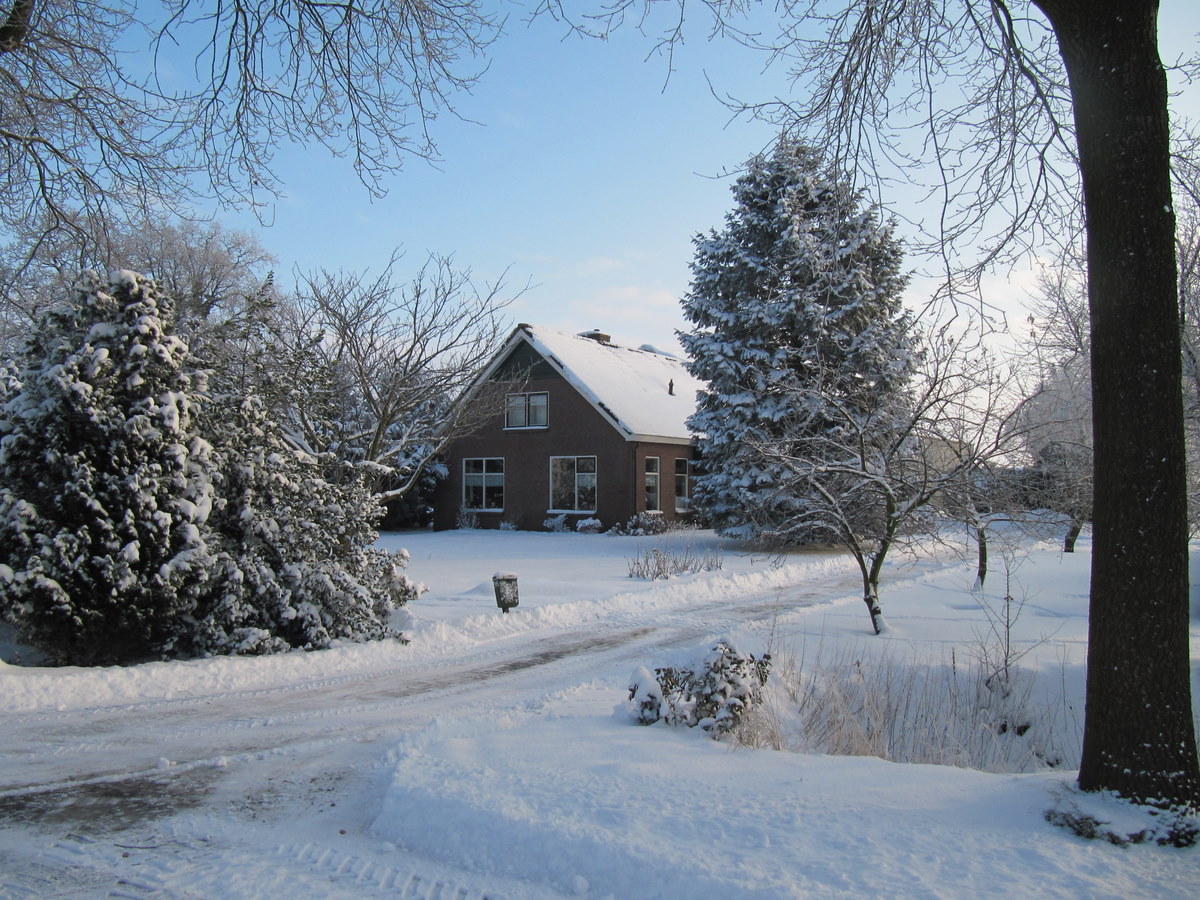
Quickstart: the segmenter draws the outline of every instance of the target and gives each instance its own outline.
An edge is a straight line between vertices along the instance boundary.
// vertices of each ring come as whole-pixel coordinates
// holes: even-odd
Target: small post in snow
[[[503,613],[507,614],[509,609],[518,605],[518,591],[517,574],[508,572],[498,572],[493,575],[493,583],[497,605]]]

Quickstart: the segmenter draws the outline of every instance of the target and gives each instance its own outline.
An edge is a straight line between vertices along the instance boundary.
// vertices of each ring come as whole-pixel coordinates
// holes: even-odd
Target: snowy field
[[[1031,542],[1009,572],[997,552],[984,594],[973,593],[974,567],[941,546],[894,562],[884,576],[882,601],[890,630],[873,637],[852,561],[834,552],[807,551],[780,560],[745,554],[705,532],[649,538],[501,532],[387,534],[384,543],[411,551],[410,574],[430,590],[398,619],[412,643],[389,642],[259,659],[222,659],[93,670],[40,668],[5,635],[0,652],[0,897],[236,898],[287,897],[553,898],[910,897],[1194,897],[1200,894],[1200,851],[1086,842],[1044,822],[1044,810],[1076,805],[1129,833],[1147,823],[1107,797],[1079,798],[1072,790],[1081,719],[1089,541],[1074,556]],[[1033,760],[1019,774],[799,751],[802,695],[793,690],[835,670],[851,672],[837,690],[896,688],[906,695],[948,673],[966,673],[1005,656],[1016,659],[1010,682],[1033,723],[1026,734],[998,736],[993,716],[982,744],[997,744],[1005,760]],[[626,689],[634,669],[694,664],[723,636],[747,653],[773,653],[774,671],[749,745],[711,740],[698,730],[633,724]],[[721,555],[723,568],[655,582],[629,578],[628,559],[655,547]],[[505,616],[495,607],[491,578],[498,571],[518,574],[521,605]],[[976,742],[974,736],[918,720],[919,744],[942,749]],[[1193,604],[1193,691],[1200,695],[1200,608]],[[1009,630],[1000,625],[1006,592],[1023,604]],[[972,705],[996,705],[995,697],[972,694]]]

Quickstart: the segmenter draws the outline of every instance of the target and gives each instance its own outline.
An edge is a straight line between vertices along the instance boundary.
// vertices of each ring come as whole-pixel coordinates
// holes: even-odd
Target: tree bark
[[[1083,523],[1077,520],[1071,520],[1067,533],[1064,537],[1063,548],[1063,553],[1074,553],[1076,542],[1081,532]]]
[[[874,632],[877,636],[884,631],[884,621],[881,608],[878,597],[878,591],[877,586],[873,587],[869,586],[864,592],[864,602],[867,606]]]
[[[5,21],[0,27],[0,53],[12,52],[20,47],[28,37],[34,4],[34,0],[13,0],[12,7]]]
[[[975,585],[976,590],[982,591],[988,570],[988,546],[986,528],[982,523],[975,524],[977,547],[977,575]]]
[[[1079,784],[1083,790],[1111,790],[1138,802],[1200,809],[1200,774],[1190,700],[1186,496],[1178,301],[1170,177],[1166,77],[1157,51],[1157,0],[1034,0],[1053,26],[1068,73],[1076,125],[1086,215],[1093,394],[1095,503],[1085,730]]]

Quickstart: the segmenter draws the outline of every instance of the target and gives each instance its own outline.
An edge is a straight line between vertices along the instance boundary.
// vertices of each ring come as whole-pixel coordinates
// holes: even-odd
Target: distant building
[[[447,454],[448,475],[435,496],[434,528],[455,528],[463,514],[487,529],[506,523],[521,529],[541,530],[546,519],[565,514],[569,528],[581,519],[596,518],[606,529],[641,512],[676,520],[689,516],[694,450],[686,421],[696,408],[696,394],[702,385],[688,373],[681,360],[646,346],[636,349],[613,345],[610,336],[595,330],[578,335],[521,323],[471,390],[504,385],[495,413],[477,431],[452,443]]]

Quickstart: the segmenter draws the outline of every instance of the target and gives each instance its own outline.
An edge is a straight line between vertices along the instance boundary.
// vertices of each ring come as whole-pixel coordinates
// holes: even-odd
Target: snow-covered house
[[[583,519],[596,518],[606,529],[642,512],[675,520],[689,515],[693,445],[685,420],[695,411],[698,382],[679,359],[646,346],[636,349],[615,345],[610,336],[598,331],[573,334],[521,323],[476,382],[474,391],[486,386],[507,385],[495,413],[475,432],[452,443],[447,454],[448,477],[441,483],[435,499],[434,528],[454,528],[465,517],[491,529],[507,522],[520,529],[542,529],[546,520],[563,514],[568,528]]]

